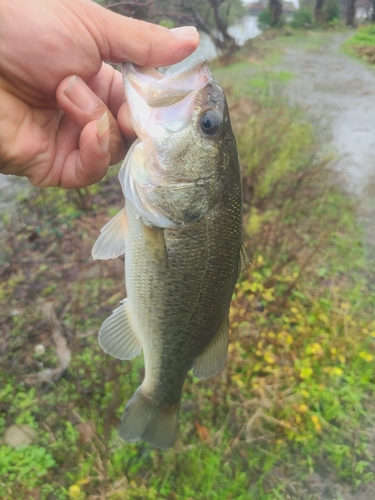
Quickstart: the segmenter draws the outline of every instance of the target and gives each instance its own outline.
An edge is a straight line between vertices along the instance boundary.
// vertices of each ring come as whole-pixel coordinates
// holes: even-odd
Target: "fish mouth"
[[[208,67],[208,63],[205,58],[201,57],[177,72],[165,75],[155,69],[138,67],[130,63],[123,63],[123,74],[125,87],[125,91],[130,98],[131,90],[135,91],[148,107],[153,108],[167,107],[179,102],[192,93],[196,93],[204,87],[213,79]]]

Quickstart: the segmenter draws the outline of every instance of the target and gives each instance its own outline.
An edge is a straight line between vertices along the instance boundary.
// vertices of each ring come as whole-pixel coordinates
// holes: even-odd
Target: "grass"
[[[355,34],[347,40],[343,45],[344,50],[349,54],[361,59],[367,63],[371,64],[375,64],[375,28],[373,24],[369,26],[360,28]]]
[[[0,444],[0,498],[71,499],[245,499],[268,500],[339,498],[312,487],[312,473],[352,490],[374,481],[374,381],[375,338],[373,272],[365,258],[362,237],[351,201],[332,183],[327,160],[318,155],[314,132],[298,109],[287,107],[278,89],[294,75],[265,70],[261,62],[251,68],[246,50],[241,59],[214,72],[228,94],[244,174],[245,242],[253,263],[234,291],[231,309],[231,341],[226,368],[211,380],[200,381],[189,374],[184,390],[179,434],[174,448],[163,453],[142,443],[126,444],[119,439],[116,431],[125,403],[143,378],[142,359],[124,363],[109,357],[97,347],[97,329],[124,295],[123,261],[91,262],[90,250],[101,227],[123,203],[115,175],[108,176],[99,186],[78,194],[57,189],[34,191],[32,195],[18,201],[16,217],[9,217],[0,263],[1,340],[0,347],[0,436],[10,424],[28,425],[38,433],[32,445],[17,450]],[[72,354],[68,371],[57,381],[31,384],[29,374],[56,367],[58,357],[41,306],[52,300]],[[39,343],[47,347],[43,355],[34,350]]]

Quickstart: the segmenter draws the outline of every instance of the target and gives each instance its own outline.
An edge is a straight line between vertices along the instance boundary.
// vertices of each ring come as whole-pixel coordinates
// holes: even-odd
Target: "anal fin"
[[[208,378],[218,373],[224,365],[226,360],[229,340],[229,319],[227,315],[215,336],[210,343],[199,356],[194,359],[193,370],[194,375],[201,379]]]
[[[131,324],[127,304],[127,299],[124,299],[121,306],[115,309],[111,315],[103,323],[100,329],[98,338],[99,344],[104,351],[116,358],[124,360],[131,359],[140,354],[142,346],[140,341],[136,335]]]
[[[115,258],[125,253],[125,239],[127,227],[127,219],[125,210],[125,206],[101,229],[101,233],[95,243],[92,250],[92,255],[93,259],[99,259],[106,260]]]

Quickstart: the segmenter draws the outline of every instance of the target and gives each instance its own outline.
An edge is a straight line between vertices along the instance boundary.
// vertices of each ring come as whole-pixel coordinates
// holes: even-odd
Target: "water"
[[[229,34],[234,37],[237,44],[241,46],[249,39],[254,38],[260,34],[261,32],[257,25],[257,16],[246,16],[228,28]],[[200,43],[196,51],[187,58],[181,62],[172,66],[169,71],[176,71],[182,68],[187,64],[191,62],[198,57],[204,57],[209,60],[215,59],[219,54],[214,44],[208,35],[205,33],[200,32]]]
[[[254,38],[263,32],[259,28],[257,24],[258,19],[257,16],[247,16],[233,25],[228,29],[229,34],[234,37],[237,44],[241,46],[249,39]]]

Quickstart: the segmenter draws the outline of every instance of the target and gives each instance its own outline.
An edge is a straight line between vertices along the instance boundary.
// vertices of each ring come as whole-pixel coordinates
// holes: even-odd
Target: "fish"
[[[123,77],[126,100],[129,106],[132,125],[138,137],[129,150],[119,172],[119,180],[125,199],[125,207],[103,227],[92,251],[93,259],[109,259],[125,254],[125,279],[127,296],[101,326],[98,337],[100,346],[108,354],[122,360],[130,360],[143,352],[145,368],[144,380],[125,406],[119,430],[120,437],[129,443],[143,440],[156,448],[167,449],[173,445],[177,430],[183,385],[189,369],[201,380],[219,373],[225,364],[229,339],[229,307],[234,288],[241,270],[248,262],[242,243],[242,192],[240,167],[235,138],[232,129],[225,94],[213,77],[205,59],[199,58],[180,71],[165,74],[155,69],[138,67],[130,63],[123,63]]]

